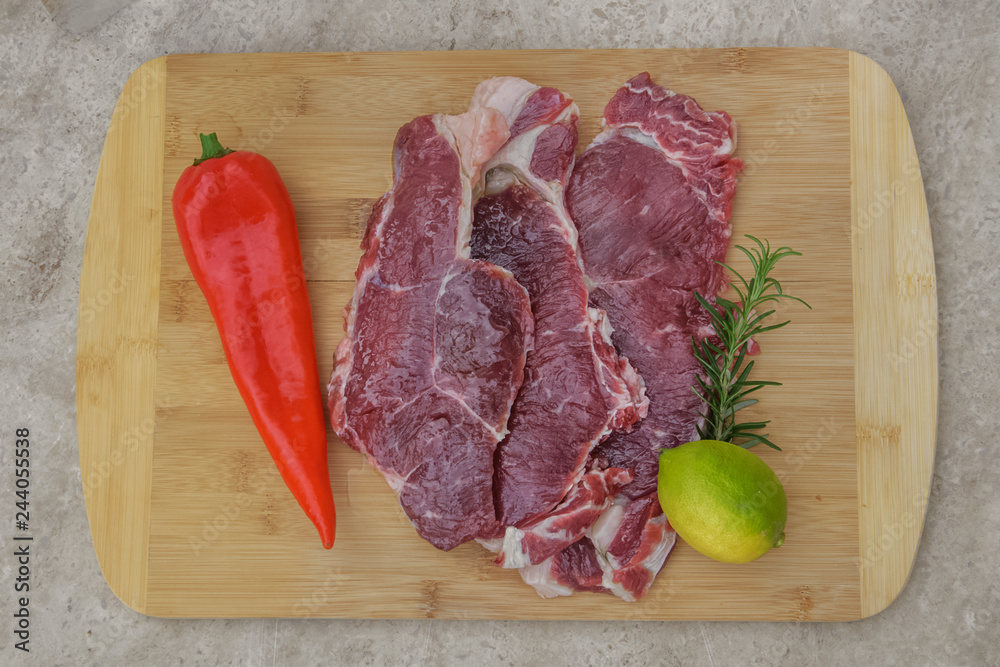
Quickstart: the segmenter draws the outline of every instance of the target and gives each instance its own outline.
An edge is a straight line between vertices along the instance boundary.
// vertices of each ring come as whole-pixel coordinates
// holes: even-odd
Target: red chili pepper
[[[326,549],[334,545],[335,511],[327,464],[327,440],[312,323],[293,206],[274,164],[257,153],[224,149],[214,134],[200,135],[204,154],[182,173],[172,196],[174,216],[186,260],[208,303],[221,336],[231,373],[251,416],[284,481],[315,526]]]

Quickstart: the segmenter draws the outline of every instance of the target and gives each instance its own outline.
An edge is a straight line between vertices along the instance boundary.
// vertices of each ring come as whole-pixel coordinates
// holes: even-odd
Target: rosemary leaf
[[[732,442],[746,448],[761,444],[780,450],[762,430],[769,422],[737,422],[737,411],[757,403],[757,399],[745,397],[765,386],[781,386],[778,382],[749,379],[755,361],[746,361],[750,341],[761,334],[784,327],[789,321],[771,325],[761,323],[775,313],[773,309],[758,313],[764,305],[784,299],[791,299],[811,308],[804,300],[784,293],[779,281],[769,274],[782,258],[801,255],[786,246],[772,250],[769,242],[747,235],[755,246],[735,246],[748,257],[754,271],[749,280],[725,263],[717,262],[735,278],[730,285],[739,298],[735,301],[719,297],[713,303],[699,293],[694,294],[700,305],[705,308],[721,345],[717,345],[706,338],[698,342],[692,335],[692,350],[704,373],[704,379],[699,375],[693,391],[705,401],[704,424],[698,426],[698,437]]]

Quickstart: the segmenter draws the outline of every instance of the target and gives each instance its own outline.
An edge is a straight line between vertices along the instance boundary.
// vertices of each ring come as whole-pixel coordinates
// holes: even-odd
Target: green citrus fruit
[[[742,563],[757,559],[783,543],[787,511],[787,498],[780,481],[768,465],[753,453],[737,445],[720,441],[700,440],[662,451],[659,460],[658,495],[662,508],[670,523],[682,539],[702,554],[723,562]]]

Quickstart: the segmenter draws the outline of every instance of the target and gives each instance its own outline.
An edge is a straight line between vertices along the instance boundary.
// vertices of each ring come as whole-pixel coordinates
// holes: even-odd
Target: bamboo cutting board
[[[142,65],[127,82],[112,118],[95,188],[82,274],[77,359],[77,402],[81,472],[95,548],[104,575],[119,598],[139,612],[160,616],[423,617],[455,618],[845,620],[871,616],[886,607],[902,589],[912,566],[924,518],[934,456],[937,397],[936,300],[933,254],[920,172],[903,106],[886,72],[853,52],[821,49],[728,49],[429,53],[194,55],[167,56]],[[487,553],[474,543],[443,553],[418,539],[381,476],[330,432],[330,473],[338,510],[337,544],[327,552],[277,475],[231,380],[209,311],[181,255],[169,199],[179,174],[199,152],[197,132],[217,132],[225,145],[259,151],[276,163],[295,202],[315,321],[321,377],[329,377],[334,347],[343,335],[341,311],[352,290],[359,240],[371,203],[390,186],[394,132],[417,114],[464,111],[477,82],[492,75],[516,75],[574,96],[581,109],[581,148],[597,133],[604,104],[623,81],[646,69],[662,85],[695,97],[707,110],[726,109],[739,123],[738,156],[746,162],[733,214],[734,240],[751,233],[804,253],[779,265],[778,276],[788,291],[809,301],[814,310],[784,303],[778,312],[793,324],[763,338],[757,377],[783,381],[757,406],[784,452],[755,449],[782,477],[790,501],[785,545],[752,564],[733,566],[709,561],[680,542],[647,597],[636,604],[593,593],[544,601],[513,572],[494,568]]]

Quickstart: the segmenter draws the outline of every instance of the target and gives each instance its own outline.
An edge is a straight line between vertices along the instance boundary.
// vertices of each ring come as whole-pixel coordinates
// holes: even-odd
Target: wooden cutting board
[[[877,614],[899,594],[912,567],[925,513],[934,455],[937,399],[936,294],[931,238],[919,167],[903,106],[888,75],[873,62],[853,52],[821,49],[681,50],[192,55],[167,56],[142,65],[129,79],[114,111],[95,187],[81,280],[77,367],[77,401],[81,472],[95,548],[105,577],[120,599],[139,612],[158,616],[425,617],[451,618],[848,620]],[[226,146],[260,151],[277,165],[295,202],[315,319],[321,376],[329,377],[334,347],[343,335],[341,310],[352,291],[360,237],[372,201],[391,185],[393,137],[400,126],[419,114],[462,112],[480,79],[510,74],[565,91],[580,103],[582,149],[598,131],[603,106],[621,83],[644,69],[666,87],[694,96],[707,110],[726,109],[739,123],[738,156],[746,162],[732,218],[735,240],[750,232],[804,253],[779,265],[778,276],[788,290],[814,306],[782,305],[792,324],[763,338],[757,377],[785,382],[765,395],[758,414],[773,420],[772,437],[785,451],[756,450],[783,478],[790,503],[785,545],[751,565],[716,564],[679,543],[646,599],[634,604],[594,593],[544,601],[512,571],[497,569],[476,543],[441,553],[415,536],[382,477],[330,432],[330,472],[340,519],[336,547],[327,552],[280,480],[230,378],[216,330],[180,250],[169,203],[174,182],[199,151],[198,132],[217,132]]]

